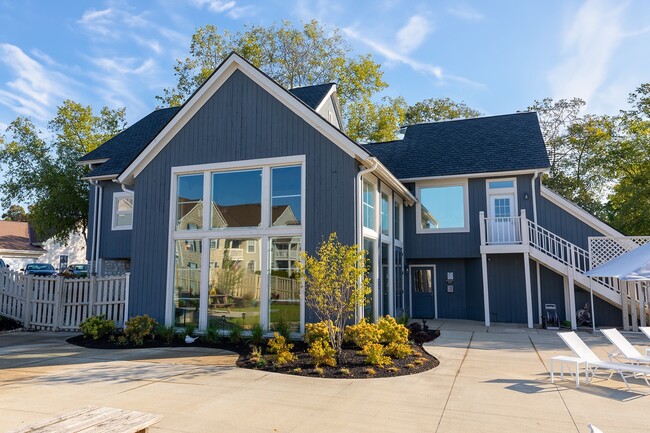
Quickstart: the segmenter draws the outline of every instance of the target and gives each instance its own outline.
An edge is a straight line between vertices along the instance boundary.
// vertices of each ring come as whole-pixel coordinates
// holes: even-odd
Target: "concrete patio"
[[[598,380],[577,390],[570,379],[550,384],[548,366],[550,356],[570,353],[554,332],[501,325],[487,329],[478,322],[458,321],[437,321],[429,324],[441,328],[442,336],[426,349],[442,362],[438,368],[422,374],[386,379],[352,380],[303,378],[234,368],[235,356],[230,353],[198,348],[184,349],[92,350],[69,345],[64,341],[71,333],[12,333],[0,335],[0,431],[16,429],[61,413],[89,405],[107,406],[155,413],[163,416],[162,421],[151,428],[151,432],[344,432],[351,431],[394,432],[588,432],[587,424],[592,423],[605,432],[647,432],[650,428],[650,396],[628,391],[620,379]],[[581,333],[581,337],[604,359],[611,347],[600,334]],[[650,347],[650,342],[640,336],[626,335],[639,348]],[[645,392],[650,391],[635,380],[634,389]]]

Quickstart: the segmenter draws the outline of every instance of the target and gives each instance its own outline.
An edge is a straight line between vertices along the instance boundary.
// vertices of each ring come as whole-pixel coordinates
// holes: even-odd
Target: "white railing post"
[[[31,315],[32,308],[31,305],[31,301],[33,289],[33,280],[34,276],[29,273],[24,280],[24,293],[23,316],[23,327],[28,329],[30,327]]]
[[[485,226],[486,222],[483,211],[480,211],[479,214],[480,229],[480,233],[481,245],[485,245],[487,244],[486,239],[486,230]]]
[[[520,228],[521,233],[520,237],[522,244],[528,246],[529,244],[529,236],[528,221],[526,215],[526,211],[525,209],[521,209],[521,213]]]

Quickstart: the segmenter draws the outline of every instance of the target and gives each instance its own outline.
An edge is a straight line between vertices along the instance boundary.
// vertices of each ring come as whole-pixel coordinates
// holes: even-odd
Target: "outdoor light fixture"
[[[529,199],[529,195],[526,191],[526,193],[524,193],[524,199],[527,200]]]

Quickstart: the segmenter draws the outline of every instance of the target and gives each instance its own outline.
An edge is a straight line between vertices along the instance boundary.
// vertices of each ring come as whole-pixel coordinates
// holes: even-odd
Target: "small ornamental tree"
[[[345,326],[354,316],[355,311],[364,306],[367,301],[367,296],[371,291],[369,279],[366,274],[366,252],[354,246],[343,245],[338,241],[336,233],[332,233],[327,241],[323,242],[318,249],[314,258],[306,253],[302,252],[302,262],[298,263],[302,278],[306,286],[306,305],[312,310],[319,320],[327,324],[330,344],[336,351],[337,357],[340,356]]]

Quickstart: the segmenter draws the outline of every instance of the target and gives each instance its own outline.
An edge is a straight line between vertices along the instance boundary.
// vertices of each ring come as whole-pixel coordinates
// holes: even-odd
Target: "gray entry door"
[[[411,282],[412,316],[415,318],[436,318],[435,266],[413,266],[410,268]]]

